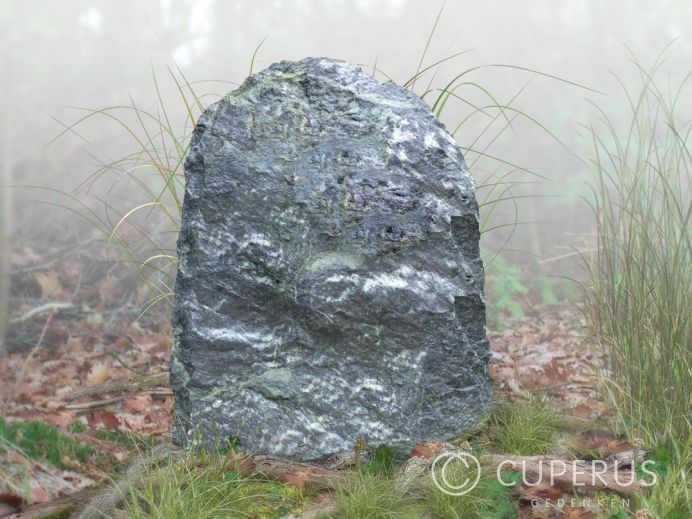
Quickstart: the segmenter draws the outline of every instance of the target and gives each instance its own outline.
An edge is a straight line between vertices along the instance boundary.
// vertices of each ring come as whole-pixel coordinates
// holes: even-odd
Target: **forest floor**
[[[131,296],[137,280],[123,277],[124,266],[115,266],[104,250],[103,244],[93,239],[69,247],[53,246],[41,250],[25,245],[18,246],[13,253],[12,323],[8,335],[12,354],[0,360],[0,517],[18,511],[24,504],[47,502],[106,482],[143,448],[168,439],[171,425],[172,397],[165,382],[115,395],[102,391],[79,395],[79,390],[166,371],[170,355],[170,328],[168,310],[161,305],[140,316],[140,307]],[[575,304],[537,305],[529,308],[524,318],[505,318],[503,330],[488,332],[492,353],[490,370],[498,397],[509,398],[527,393],[543,393],[577,423],[583,423],[561,438],[559,450],[599,456],[603,458],[632,447],[624,440],[616,437],[603,425],[610,414],[596,394],[597,371],[603,360],[585,335],[585,324]],[[521,487],[515,494],[519,517],[563,517],[585,519],[599,517],[598,510],[578,505],[555,510],[530,503],[535,498],[570,496],[569,490],[544,487]]]

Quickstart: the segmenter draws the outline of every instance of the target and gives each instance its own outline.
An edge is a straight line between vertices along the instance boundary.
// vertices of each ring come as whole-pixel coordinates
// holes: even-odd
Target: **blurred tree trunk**
[[[11,275],[12,198],[10,189],[13,184],[13,122],[14,100],[11,95],[11,85],[12,77],[8,58],[3,65],[4,73],[4,91],[0,99],[4,102],[4,106],[0,108],[0,119],[2,126],[0,137],[0,356],[8,354],[8,347],[6,341],[7,329],[9,322],[9,306]]]

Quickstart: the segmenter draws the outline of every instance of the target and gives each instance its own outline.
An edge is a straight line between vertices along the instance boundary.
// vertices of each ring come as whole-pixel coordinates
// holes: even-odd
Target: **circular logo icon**
[[[436,457],[432,464],[431,471],[431,476],[436,487],[446,494],[456,496],[464,495],[474,489],[480,480],[481,472],[481,467],[479,461],[473,454],[462,451],[456,451],[442,453]]]

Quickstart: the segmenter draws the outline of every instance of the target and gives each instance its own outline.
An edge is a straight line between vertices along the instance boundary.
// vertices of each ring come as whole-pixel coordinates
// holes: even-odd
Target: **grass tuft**
[[[135,519],[168,519],[176,517],[187,517],[197,519],[217,519],[254,518],[263,519],[278,518],[299,511],[307,501],[301,490],[274,482],[245,477],[230,469],[221,454],[206,453],[202,459],[192,454],[180,464],[172,461],[148,473],[138,481],[132,483],[126,494],[124,508],[128,518]]]
[[[404,499],[402,493],[396,486],[392,480],[385,477],[368,473],[359,473],[351,480],[340,485],[337,489],[335,499],[335,512],[328,517],[335,519],[403,519],[407,517],[417,517],[410,508],[410,502]]]
[[[371,458],[366,462],[358,466],[358,470],[363,473],[374,475],[389,476],[392,472],[396,455],[395,450],[386,445],[381,445],[376,447]]]
[[[427,504],[434,517],[449,519],[511,519],[517,516],[516,509],[512,502],[511,495],[507,487],[503,487],[492,475],[483,475],[473,490],[461,496],[450,495],[442,491],[435,486],[431,486],[427,499]],[[460,485],[468,478],[468,474],[460,470],[453,470],[462,467],[458,463],[457,466],[450,465],[450,469],[446,470],[445,475],[452,486]]]
[[[499,402],[494,407],[488,420],[488,433],[493,449],[504,454],[527,455],[545,454],[555,445],[557,434],[562,421],[546,399],[540,396],[531,395],[523,399]]]
[[[648,510],[652,516],[670,519],[686,519],[690,517],[690,505],[692,501],[692,490],[689,479],[689,471],[692,466],[692,448],[688,445],[681,451],[684,457],[673,460],[665,469],[665,473],[658,483],[652,487],[651,493],[641,497],[639,504],[640,508]]]

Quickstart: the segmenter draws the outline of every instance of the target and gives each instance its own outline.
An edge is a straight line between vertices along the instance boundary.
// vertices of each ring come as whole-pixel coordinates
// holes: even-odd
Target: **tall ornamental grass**
[[[691,73],[677,86],[657,80],[662,62],[660,58],[649,70],[636,65],[640,80],[636,93],[621,83],[628,110],[627,119],[610,117],[600,107],[601,124],[590,131],[594,151],[595,179],[593,184],[594,204],[598,235],[598,248],[590,262],[591,289],[588,304],[590,323],[609,363],[602,382],[605,394],[627,428],[651,444],[668,446],[678,460],[689,459],[692,412],[692,242],[690,235],[692,208],[690,201],[692,158],[690,146],[691,120],[682,116],[680,104],[688,102],[692,93],[689,83]]]

